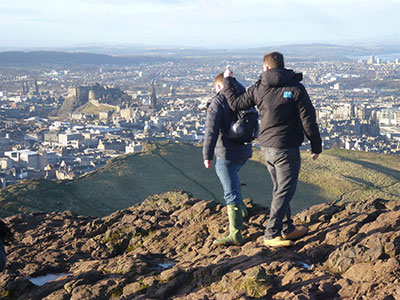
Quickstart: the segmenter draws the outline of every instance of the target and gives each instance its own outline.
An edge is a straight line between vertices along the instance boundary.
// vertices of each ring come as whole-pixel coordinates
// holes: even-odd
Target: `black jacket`
[[[322,143],[316,119],[315,109],[312,104],[305,88],[300,82],[302,79],[302,74],[295,73],[291,70],[285,69],[271,69],[262,73],[259,80],[253,85],[248,88],[244,94],[238,97],[235,93],[234,86],[235,79],[230,77],[224,79],[225,95],[230,106],[234,110],[248,109],[256,104],[260,112],[261,118],[259,141],[262,147],[277,148],[295,148],[300,146],[304,141],[304,132],[311,143],[312,152],[317,154],[322,152]]]
[[[229,129],[232,121],[237,114],[231,110],[224,95],[226,89],[222,89],[218,94],[211,99],[211,102],[207,110],[205,135],[203,147],[203,160],[212,160],[214,156],[214,152],[217,157],[226,160],[238,160],[247,159],[252,156],[252,144],[244,145],[238,144],[227,138],[226,133]],[[233,94],[238,95],[243,94],[245,91],[244,87],[239,84],[234,78],[232,81]]]

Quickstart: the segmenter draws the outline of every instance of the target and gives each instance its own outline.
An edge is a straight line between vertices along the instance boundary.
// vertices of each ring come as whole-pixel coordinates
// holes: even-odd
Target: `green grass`
[[[400,200],[399,184],[400,176],[400,157],[355,151],[337,150],[330,150],[322,154],[319,160],[313,162],[309,157],[305,164],[301,178],[302,181],[311,182],[319,187],[322,192],[323,197],[330,201],[340,200],[353,201],[382,197],[380,198]]]
[[[41,210],[48,211],[60,211],[69,209],[78,214],[104,216],[116,210],[125,208],[143,201],[147,196],[173,190],[180,189],[190,192],[196,197],[202,199],[214,199],[223,203],[223,192],[214,169],[205,169],[202,162],[201,147],[178,143],[148,145],[143,153],[124,155],[110,160],[105,167],[75,180],[53,182],[45,180],[32,180],[0,190],[0,216],[4,216]],[[400,157],[353,151],[337,150],[324,151],[318,160],[313,161],[309,152],[302,152],[302,166],[297,191],[292,203],[292,211],[296,212],[314,204],[342,200],[354,201],[380,197],[386,199],[400,199]],[[252,198],[254,202],[266,206],[270,206],[272,184],[259,151],[255,150],[252,160],[248,161],[239,173],[241,182],[247,184],[242,190],[243,196]]]
[[[115,108],[112,107],[108,105],[102,104],[101,104],[98,106],[96,106],[89,102],[86,103],[77,109],[76,110],[75,112],[81,113],[94,114],[101,112],[108,111],[115,111]]]

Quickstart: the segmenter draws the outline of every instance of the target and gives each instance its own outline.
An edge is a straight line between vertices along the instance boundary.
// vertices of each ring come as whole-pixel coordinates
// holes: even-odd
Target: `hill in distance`
[[[6,216],[43,210],[48,212],[70,210],[77,214],[95,216],[105,216],[117,210],[123,209],[142,202],[148,196],[178,189],[191,192],[197,198],[207,200],[213,199],[223,204],[223,192],[214,169],[205,169],[202,162],[201,147],[179,143],[161,143],[157,144],[148,144],[144,152],[132,154],[123,155],[110,160],[105,167],[74,180],[67,181],[29,180],[0,190],[0,216]],[[313,161],[309,152],[302,152],[302,168],[295,197],[292,201],[292,210],[297,212],[316,204],[327,202],[335,202],[340,200],[351,201],[380,198],[391,200],[400,200],[400,165],[398,156],[388,156],[371,153],[339,150],[324,151],[318,160]],[[242,187],[243,198],[252,198],[254,203],[265,207],[270,206],[272,185],[269,175],[263,163],[260,151],[255,149],[253,157],[239,172],[241,182],[247,185]]]
[[[142,63],[157,62],[204,57],[209,58],[233,58],[254,57],[258,59],[266,53],[273,51],[277,51],[281,52],[286,56],[292,59],[344,59],[375,54],[399,53],[400,45],[394,44],[373,46],[357,45],[341,45],[317,43],[309,43],[307,44],[299,44],[277,45],[244,49],[214,49],[190,47],[149,47],[136,45],[129,45],[111,46],[104,45],[61,48],[33,51],[6,51],[0,52],[0,66],[8,67],[69,66],[67,67],[87,65],[128,65]]]
[[[85,53],[75,53],[51,51],[33,51],[29,52],[15,51],[9,51],[5,52],[0,52],[0,66],[11,67],[47,66],[61,65],[64,66],[95,65],[125,65],[136,64],[146,62],[155,62],[164,61],[165,59],[160,57],[137,55],[138,56],[123,57],[113,56],[105,54]]]

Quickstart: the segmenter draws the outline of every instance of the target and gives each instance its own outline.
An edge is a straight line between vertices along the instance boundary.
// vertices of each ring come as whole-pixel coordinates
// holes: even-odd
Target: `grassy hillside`
[[[75,112],[80,113],[94,114],[98,114],[99,112],[108,111],[114,111],[116,110],[115,107],[109,105],[103,104],[97,106],[89,102],[86,103],[78,108],[77,108]]]
[[[202,164],[201,147],[177,143],[149,145],[146,152],[121,156],[113,159],[103,168],[72,181],[53,182],[45,180],[29,181],[0,190],[0,216],[40,210],[57,211],[68,209],[80,214],[95,215],[101,216],[143,201],[147,196],[167,191],[178,189],[189,191],[196,197],[203,199],[215,199],[223,203],[222,189],[213,169],[205,169]],[[302,168],[297,193],[292,203],[293,211],[298,211],[314,204],[327,201],[348,200],[353,201],[370,198],[400,199],[400,158],[396,156],[389,156],[360,152],[337,150],[331,150],[323,153],[317,161],[312,161],[310,153],[302,152]],[[267,171],[262,162],[261,153],[256,150],[253,159],[247,163],[240,172],[241,182],[248,184],[242,189],[244,197],[251,197],[256,203],[269,206],[272,185]]]

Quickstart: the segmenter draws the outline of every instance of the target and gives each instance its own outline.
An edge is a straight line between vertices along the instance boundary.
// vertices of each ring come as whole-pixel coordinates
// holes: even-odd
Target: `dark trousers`
[[[295,229],[291,217],[290,202],[294,195],[295,194],[298,178],[301,162],[300,153],[298,148],[281,149],[271,148],[265,148],[261,148],[266,165],[271,177],[273,185],[272,202],[271,201],[270,217],[265,230],[264,239],[271,239],[281,235],[282,233],[287,234]]]

